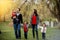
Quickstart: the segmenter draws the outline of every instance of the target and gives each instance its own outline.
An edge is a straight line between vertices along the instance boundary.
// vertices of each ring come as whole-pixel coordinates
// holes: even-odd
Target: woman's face
[[[35,13],[32,14],[35,16]]]

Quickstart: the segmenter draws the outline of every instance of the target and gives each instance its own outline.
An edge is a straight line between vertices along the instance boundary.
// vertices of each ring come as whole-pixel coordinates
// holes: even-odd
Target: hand
[[[16,18],[16,16],[12,17],[15,18]]]
[[[23,24],[20,25],[23,26]]]

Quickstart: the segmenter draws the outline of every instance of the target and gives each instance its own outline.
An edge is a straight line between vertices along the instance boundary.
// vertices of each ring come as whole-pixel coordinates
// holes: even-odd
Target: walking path
[[[60,30],[58,29],[53,29],[52,31],[51,29],[51,33],[47,38],[47,40],[60,40]]]

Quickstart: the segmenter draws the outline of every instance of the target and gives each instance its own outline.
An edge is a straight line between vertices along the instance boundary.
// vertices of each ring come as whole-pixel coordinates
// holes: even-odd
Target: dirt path
[[[59,29],[55,29],[51,31],[51,33],[47,38],[47,40],[60,40],[60,30]]]

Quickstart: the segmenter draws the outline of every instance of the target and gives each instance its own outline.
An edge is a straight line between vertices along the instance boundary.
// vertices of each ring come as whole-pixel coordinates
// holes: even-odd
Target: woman
[[[35,38],[35,33],[36,31],[36,36],[38,40],[38,28],[37,30],[38,27],[37,26],[39,22],[39,18],[37,12],[36,8],[35,10],[34,8],[34,12],[31,18],[31,22],[32,28],[33,38]]]

